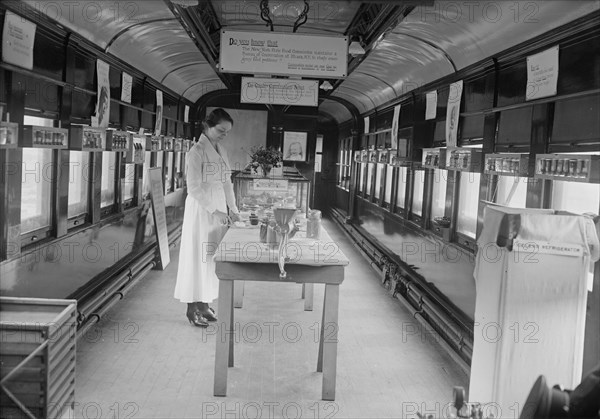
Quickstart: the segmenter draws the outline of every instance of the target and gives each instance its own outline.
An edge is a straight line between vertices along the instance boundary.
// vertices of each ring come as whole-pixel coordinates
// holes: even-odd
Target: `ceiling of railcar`
[[[402,1],[324,1],[308,0],[310,6],[306,22],[298,28],[297,33],[352,35],[362,35],[367,53],[362,57],[349,57],[349,75],[343,80],[330,80],[336,89],[321,95],[320,111],[340,124],[353,117],[343,102],[353,104],[359,112],[367,112],[412,90],[441,78],[552,29],[598,10],[599,1],[506,1],[455,2],[426,0]],[[176,93],[193,102],[212,91],[239,85],[239,75],[219,74],[216,70],[219,57],[219,30],[223,28],[238,30],[270,31],[261,17],[260,1],[179,0],[43,2],[36,0],[21,0],[25,4],[88,39],[100,48],[137,68]],[[275,32],[292,32],[295,20],[304,5],[303,1],[279,1],[269,0]]]

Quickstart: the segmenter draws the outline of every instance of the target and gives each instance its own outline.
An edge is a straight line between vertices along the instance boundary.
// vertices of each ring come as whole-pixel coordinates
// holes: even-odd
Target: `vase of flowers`
[[[252,154],[250,155],[251,159],[250,165],[256,170],[259,166],[261,168],[263,177],[268,177],[270,173],[272,168],[277,165],[283,161],[283,157],[281,152],[273,148],[267,148],[263,146],[260,146],[251,148]]]

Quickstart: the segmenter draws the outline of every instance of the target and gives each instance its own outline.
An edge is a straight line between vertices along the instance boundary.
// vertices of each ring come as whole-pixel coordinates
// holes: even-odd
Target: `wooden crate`
[[[0,370],[0,418],[59,418],[72,413],[74,406],[75,378],[76,335],[77,321],[76,300],[0,297],[0,356],[2,360]]]

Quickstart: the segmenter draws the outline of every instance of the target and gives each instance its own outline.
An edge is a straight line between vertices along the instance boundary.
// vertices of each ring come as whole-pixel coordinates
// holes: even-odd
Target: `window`
[[[375,166],[376,173],[375,182],[375,187],[374,196],[376,200],[379,200],[380,198],[381,181],[383,172],[385,169],[386,164],[381,163],[377,163]]]
[[[181,162],[183,153],[179,152],[175,152],[175,167],[174,171],[175,175],[175,190],[181,189],[183,186],[183,175],[182,166]]]
[[[115,188],[116,166],[116,152],[103,152],[102,163],[101,197],[101,207],[103,208],[111,206],[115,203]]]
[[[424,170],[415,170],[414,173],[413,189],[412,208],[412,213],[419,216],[422,216],[423,208],[424,182],[425,181]]]
[[[592,183],[569,182],[563,181],[553,181],[552,198],[552,209],[569,211],[577,214],[590,213],[597,214],[600,206],[600,185]]]
[[[126,203],[134,198],[135,174],[135,164],[125,164],[125,175],[123,180],[122,189],[122,202]]]
[[[36,148],[23,148],[22,160],[21,221],[21,234],[25,234],[43,228],[50,228],[52,224],[53,181],[55,174],[53,156],[53,150]],[[24,124],[42,126],[53,127],[53,120],[45,118],[34,117],[25,115],[24,118]]]
[[[376,164],[374,163],[369,163],[365,164],[367,172],[366,194],[366,196],[371,196],[371,191],[373,176],[373,172],[376,168]]]
[[[400,209],[404,209],[405,205],[406,189],[407,171],[407,167],[399,167],[398,174],[398,187],[396,201],[396,206]]]
[[[519,208],[526,208],[527,183],[527,178],[520,177],[498,176],[498,181],[493,201],[501,205]]]
[[[351,169],[352,159],[352,150],[350,149],[351,143],[351,137],[345,139],[340,142],[339,159],[337,164],[338,168],[338,185],[344,189],[349,190],[350,173]]]
[[[439,169],[433,169],[432,205],[431,203],[431,219],[435,219],[435,217],[441,217],[445,215],[445,205],[447,185],[448,171]]]
[[[364,163],[359,163],[360,169],[360,174],[358,182],[359,184],[359,192],[363,193],[364,189],[364,174],[367,163],[366,163],[362,162]]]
[[[29,148],[23,148],[22,176],[21,207],[21,234],[28,233],[43,228],[51,227],[52,219],[52,201],[53,179],[55,175],[53,160],[53,150],[49,149]]]
[[[165,189],[166,193],[172,192],[172,184],[171,182],[173,178],[173,156],[174,152],[166,152],[165,167],[166,167],[165,176]]]
[[[146,150],[145,157],[143,167],[143,194],[141,198],[146,199],[150,198],[150,194],[151,188],[150,190],[149,174],[149,170],[151,166],[151,156],[152,152]]]
[[[476,233],[479,196],[480,173],[460,172],[459,194],[456,230],[459,232],[475,239]]]
[[[68,201],[68,219],[88,214],[88,201],[90,182],[90,152],[70,151]]]
[[[393,170],[393,166],[391,165],[387,165],[386,168],[386,181],[384,199],[384,203],[385,203],[389,205],[391,202],[392,184]]]

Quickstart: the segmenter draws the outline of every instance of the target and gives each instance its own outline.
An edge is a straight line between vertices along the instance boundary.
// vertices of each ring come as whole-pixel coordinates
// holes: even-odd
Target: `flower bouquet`
[[[282,152],[273,148],[266,148],[265,146],[251,147],[252,154],[250,154],[251,160],[250,164],[255,171],[260,166],[264,177],[267,177],[273,167],[279,164],[283,161],[283,157]]]

